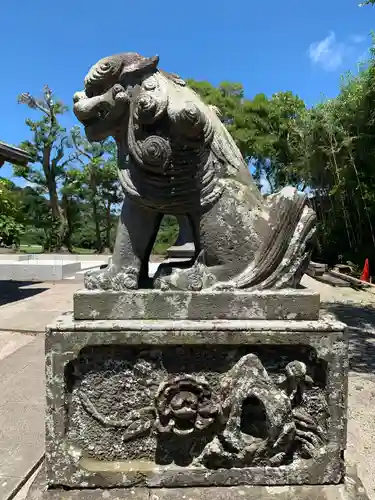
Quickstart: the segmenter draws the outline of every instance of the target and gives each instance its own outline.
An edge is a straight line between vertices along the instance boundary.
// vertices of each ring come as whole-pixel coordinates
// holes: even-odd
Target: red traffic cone
[[[361,281],[369,282],[370,278],[369,260],[366,258],[363,270],[361,275],[360,278]]]

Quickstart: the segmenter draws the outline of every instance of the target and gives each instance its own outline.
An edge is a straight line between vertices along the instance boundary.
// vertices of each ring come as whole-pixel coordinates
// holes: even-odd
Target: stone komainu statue
[[[315,213],[308,207],[306,195],[289,186],[265,198],[256,187],[247,165],[232,138],[220,120],[216,109],[203,103],[199,96],[177,76],[158,69],[158,57],[145,58],[135,53],[125,53],[100,60],[91,68],[85,79],[84,90],[74,95],[74,112],[85,127],[87,138],[91,141],[99,141],[113,135],[117,143],[119,176],[125,195],[112,262],[106,269],[85,275],[86,288],[123,290],[141,288],[148,273],[148,260],[162,219],[165,214],[189,217],[197,255],[189,267],[177,269],[167,265],[162,265],[154,279],[154,288],[192,290],[230,288],[255,289],[283,288],[297,285],[309,261],[315,233]]]

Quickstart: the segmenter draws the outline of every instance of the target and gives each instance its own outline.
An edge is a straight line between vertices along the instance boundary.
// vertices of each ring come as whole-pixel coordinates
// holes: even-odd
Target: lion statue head
[[[159,56],[146,58],[136,53],[124,53],[102,59],[89,70],[84,82],[84,90],[74,95],[74,113],[84,126],[87,138],[91,141],[100,141],[112,135],[117,142],[119,154],[120,180],[127,194],[138,201],[167,213],[186,213],[198,206],[205,207],[215,202],[221,193],[220,179],[227,177],[236,179],[247,189],[251,187],[253,197],[259,202],[261,197],[253,182],[247,165],[229,133],[221,122],[216,109],[204,103],[196,93],[178,76],[158,69]]]

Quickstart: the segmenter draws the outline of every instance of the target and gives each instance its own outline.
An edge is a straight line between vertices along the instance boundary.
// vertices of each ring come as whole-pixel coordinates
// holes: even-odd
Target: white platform
[[[84,274],[89,270],[94,269],[100,269],[101,266],[109,264],[112,258],[112,255],[96,255],[90,254],[86,255],[76,254],[8,254],[4,255],[0,255],[0,280],[23,281],[59,281],[63,280],[74,281],[83,281]],[[149,262],[149,274],[152,278],[161,264],[153,262]],[[182,262],[190,259],[179,258],[175,259],[166,259],[163,263],[173,263]]]
[[[25,261],[29,260],[29,256],[27,254],[13,253],[0,253],[0,261],[10,261],[14,262],[21,261]]]
[[[101,265],[103,263],[108,263],[109,258],[111,258],[111,255],[97,254],[72,254],[68,253],[62,254],[55,254],[42,253],[38,254],[30,254],[26,255],[26,258],[39,262],[44,261],[75,262],[94,262],[98,265]],[[0,255],[0,259],[2,258]]]
[[[5,259],[0,259],[0,280],[9,281],[59,281],[76,273],[81,270],[81,262],[72,262],[53,260],[44,260],[36,262],[35,260],[21,261],[12,261]]]

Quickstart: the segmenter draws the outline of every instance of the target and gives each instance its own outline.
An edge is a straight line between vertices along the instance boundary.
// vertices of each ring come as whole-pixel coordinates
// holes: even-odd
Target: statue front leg
[[[112,262],[107,268],[97,271],[88,272],[85,276],[85,288],[90,289],[120,290],[135,289],[139,288],[139,282],[141,275],[147,273],[148,269],[148,260],[162,219],[162,215],[158,213],[144,208],[134,203],[130,199],[126,198],[124,202],[119,220],[115,245]]]

